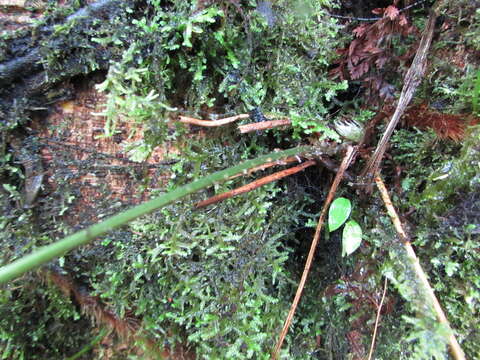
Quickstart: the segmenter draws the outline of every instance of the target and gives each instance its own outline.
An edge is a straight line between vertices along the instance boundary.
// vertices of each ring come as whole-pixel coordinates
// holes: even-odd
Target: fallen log
[[[96,32],[91,30],[100,27],[112,27],[113,19],[128,19],[127,8],[134,5],[138,0],[100,0],[75,12],[64,19],[48,25],[39,25],[26,32],[20,32],[18,37],[13,36],[5,41],[6,48],[3,52],[4,59],[0,64],[0,117],[3,121],[2,125],[12,127],[20,121],[28,119],[31,110],[42,109],[64,95],[63,91],[47,93],[58,84],[77,75],[89,73],[94,69],[107,69],[109,62],[114,55],[109,48],[101,45],[94,41]],[[59,26],[65,28],[68,33],[59,35]],[[71,33],[82,38],[82,42],[77,42]],[[55,59],[56,64],[52,67],[51,58]]]

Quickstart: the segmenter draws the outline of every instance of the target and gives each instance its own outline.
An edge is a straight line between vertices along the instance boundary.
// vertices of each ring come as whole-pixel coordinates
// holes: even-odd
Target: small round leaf
[[[337,229],[344,224],[350,215],[352,206],[350,200],[342,197],[334,200],[330,207],[329,212],[329,216],[328,221],[329,231],[331,232]]]
[[[346,224],[343,230],[342,245],[342,257],[347,256],[353,253],[360,246],[362,239],[362,230],[359,224],[353,220],[349,220]]]

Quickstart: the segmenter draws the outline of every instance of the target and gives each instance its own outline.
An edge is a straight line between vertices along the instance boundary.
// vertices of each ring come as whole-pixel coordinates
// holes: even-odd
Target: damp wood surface
[[[308,144],[306,152],[246,168],[159,210],[125,224],[7,284],[0,300],[0,358],[98,358],[247,359],[251,358],[340,359],[435,357],[473,358],[480,352],[476,315],[480,307],[478,283],[480,191],[478,172],[480,164],[480,52],[479,1],[337,1],[335,8],[326,1],[202,1],[110,0],[58,1],[0,0],[0,202],[0,267],[110,217],[207,176],[264,155]],[[332,232],[322,227],[334,195],[352,201],[350,219],[359,223],[363,232],[361,246],[352,255],[341,257],[343,228]],[[371,178],[359,176],[371,164],[380,170],[386,208]],[[394,207],[396,228],[410,234],[407,254],[389,218]],[[346,154],[354,154],[349,167],[340,166]],[[408,94],[398,105],[403,87]],[[429,14],[439,6],[438,18]]]

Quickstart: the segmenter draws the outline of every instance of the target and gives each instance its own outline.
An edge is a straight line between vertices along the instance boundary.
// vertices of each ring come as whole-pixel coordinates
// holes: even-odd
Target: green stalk
[[[72,356],[65,360],[75,360],[79,358],[90,350],[101,341],[103,337],[107,334],[108,331],[104,328],[100,331],[100,332],[90,343],[85,346],[78,352]]]
[[[480,111],[478,103],[480,96],[480,70],[477,71],[477,76],[474,87],[473,92],[472,98],[472,102],[473,112],[477,113]]]
[[[26,272],[35,268],[55,258],[63,255],[67,252],[79,246],[86,244],[94,239],[139,217],[147,214],[197,191],[224,180],[247,169],[272,161],[291,156],[307,151],[310,147],[298,147],[287,150],[271,153],[242,163],[224,170],[220,171],[178,188],[156,198],[141,204],[80,231],[52,244],[41,247],[17,260],[0,268],[0,284],[4,283],[20,276]]]

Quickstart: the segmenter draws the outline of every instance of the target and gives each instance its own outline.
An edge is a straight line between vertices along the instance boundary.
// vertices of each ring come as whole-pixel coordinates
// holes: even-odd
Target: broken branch
[[[316,161],[311,160],[301,164],[301,165],[277,172],[271,175],[262,178],[243,186],[221,194],[212,197],[203,201],[199,202],[195,205],[195,208],[199,208],[207,206],[232,197],[241,194],[251,191],[257,188],[272,182],[291,175],[301,171],[308,167],[316,164]]]
[[[425,294],[431,305],[439,322],[450,330],[448,340],[453,358],[456,360],[462,360],[466,359],[464,353],[456,339],[448,320],[432,288],[429,283],[427,276],[420,264],[419,260],[411,244],[408,236],[402,225],[401,221],[393,205],[384,183],[378,173],[374,179],[385,205],[387,212],[390,217],[406,251],[408,257],[412,263],[413,269],[419,281],[425,289]]]
[[[320,238],[320,234],[329,206],[333,199],[337,189],[343,177],[345,170],[347,169],[355,155],[356,148],[349,146],[334,180],[332,184],[321,212],[306,262],[302,276],[295,296],[276,345],[271,357],[272,360],[277,359],[282,345],[292,321],[306,282],[312,263],[316,248]]]
[[[251,132],[255,131],[259,131],[273,128],[282,126],[291,125],[291,120],[289,119],[282,119],[278,120],[273,120],[247,124],[238,126],[239,129],[242,134]]]
[[[239,115],[217,120],[202,120],[194,118],[183,116],[179,116],[179,121],[183,123],[194,125],[205,127],[215,127],[225,125],[233,122],[237,120],[249,118],[251,116],[248,114],[239,114]]]

